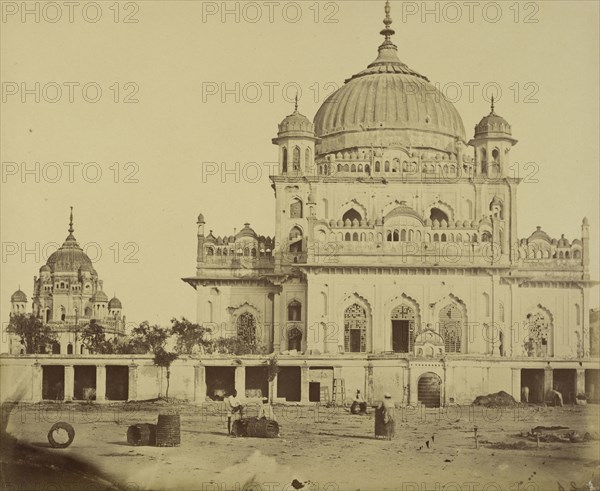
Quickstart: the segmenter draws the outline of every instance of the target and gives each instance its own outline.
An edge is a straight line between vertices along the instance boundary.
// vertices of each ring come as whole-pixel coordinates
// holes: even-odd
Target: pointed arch
[[[360,215],[359,221],[368,219],[367,211],[366,207],[359,202],[355,199],[352,199],[344,204],[339,208],[339,212],[338,216],[343,217],[349,210],[354,209],[354,211]]]
[[[434,306],[434,319],[436,320],[438,332],[444,340],[445,348],[445,353],[467,353],[467,329],[468,323],[467,310],[464,302],[453,294],[449,294],[436,302]]]
[[[553,332],[553,317],[550,311],[539,303],[535,308],[530,310],[525,319],[525,338],[523,344],[525,352],[529,357],[540,357],[553,356],[552,344]]]

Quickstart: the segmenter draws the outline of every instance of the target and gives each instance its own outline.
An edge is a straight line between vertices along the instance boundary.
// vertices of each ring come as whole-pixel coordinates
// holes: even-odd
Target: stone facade
[[[539,226],[528,238],[517,237],[517,188],[522,180],[511,171],[510,150],[517,142],[507,121],[496,113],[493,100],[491,110],[475,127],[473,138],[467,141],[462,120],[454,107],[424,76],[413,71],[398,59],[387,5],[383,44],[375,61],[350,79],[319,108],[313,124],[297,110],[284,119],[273,142],[278,148],[279,170],[271,179],[276,201],[275,238],[259,236],[247,223],[241,232],[224,238],[205,233],[205,216],[198,216],[197,274],[184,280],[197,290],[197,322],[211,326],[216,336],[238,336],[251,330],[268,353],[296,357],[298,367],[317,356],[325,366],[335,367],[335,378],[346,380],[346,387],[365,389],[374,398],[389,390],[406,403],[418,401],[424,373],[439,387],[442,401],[467,400],[480,392],[502,389],[520,398],[520,382],[552,389],[551,368],[590,361],[589,292],[589,225],[583,218],[580,238],[550,238]],[[569,392],[584,390],[584,383],[568,374],[564,375]],[[520,371],[533,363],[544,375]]]

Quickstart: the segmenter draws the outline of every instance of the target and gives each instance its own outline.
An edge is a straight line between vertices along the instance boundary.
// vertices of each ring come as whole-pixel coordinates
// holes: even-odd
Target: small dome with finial
[[[488,136],[491,134],[503,134],[511,136],[511,127],[505,119],[495,113],[494,97],[492,95],[491,102],[491,112],[481,120],[475,127],[475,137],[482,136]]]
[[[249,223],[245,223],[243,228],[240,232],[235,235],[236,239],[246,237],[256,238],[257,236],[254,230],[251,228]]]
[[[12,294],[11,297],[11,302],[16,303],[28,302],[27,301],[27,295],[20,288]]]
[[[295,112],[287,116],[279,125],[278,137],[289,136],[310,137],[314,137],[314,125],[309,119],[298,111],[298,97],[296,94],[295,103]]]
[[[205,222],[204,216],[201,212],[198,216],[197,223],[200,224],[204,224]]]
[[[60,248],[52,254],[51,254],[46,263],[52,272],[70,272],[77,273],[81,266],[89,268],[93,270],[93,265],[91,260],[79,245],[73,234],[74,230],[73,223],[73,207],[71,207],[69,227],[69,234]]]
[[[115,296],[113,296],[113,298],[109,301],[108,308],[112,310],[113,309],[122,309],[122,305],[120,300]]]

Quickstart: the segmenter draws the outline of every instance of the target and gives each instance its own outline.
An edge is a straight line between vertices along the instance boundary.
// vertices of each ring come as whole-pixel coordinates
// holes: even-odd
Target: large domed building
[[[99,277],[90,258],[80,246],[73,234],[73,213],[71,208],[68,235],[61,247],[49,256],[45,264],[40,267],[39,276],[34,277],[34,288],[31,308],[34,315],[52,328],[57,335],[57,341],[47,350],[54,354],[83,354],[87,351],[76,334],[79,329],[93,320],[102,325],[109,336],[120,336],[125,334],[125,318],[122,314],[122,304],[116,297],[110,300],[103,291],[103,282]],[[27,314],[27,294],[19,289],[11,297],[11,314]],[[23,348],[18,337],[11,335],[9,351],[14,354],[23,354]]]
[[[399,403],[433,406],[455,402],[471,402],[475,396],[503,390],[518,398],[527,391],[530,402],[543,402],[554,386],[570,401],[579,393],[598,394],[597,359],[590,359],[589,294],[589,224],[583,218],[580,237],[553,239],[539,227],[527,239],[517,236],[517,191],[520,181],[510,170],[512,147],[517,143],[510,124],[495,111],[494,102],[468,139],[460,113],[428,79],[402,62],[394,43],[390,3],[386,3],[382,42],[376,60],[353,76],[321,105],[312,122],[297,109],[283,120],[273,141],[278,149],[279,169],[271,178],[276,200],[275,238],[261,237],[246,224],[241,232],[221,237],[205,233],[205,216],[198,218],[197,266],[195,276],[183,279],[197,290],[197,322],[213,327],[215,335],[240,338],[279,356],[281,369],[271,395],[284,400],[304,402],[343,398],[342,387],[362,389],[371,402],[389,391]],[[225,357],[203,357],[201,389],[211,398],[234,387],[244,396],[267,390],[256,374],[264,359],[243,359],[234,369]]]

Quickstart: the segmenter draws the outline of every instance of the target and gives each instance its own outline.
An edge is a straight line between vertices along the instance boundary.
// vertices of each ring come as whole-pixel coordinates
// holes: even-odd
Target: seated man
[[[357,389],[356,395],[354,400],[350,408],[351,414],[366,414],[367,410],[367,404],[361,394],[359,389]]]
[[[231,420],[234,414],[239,413],[242,418],[243,407],[237,397],[237,391],[234,389],[231,395],[226,399],[227,403],[228,415],[228,434],[231,435]]]
[[[258,418],[258,419],[265,418],[267,419],[276,421],[276,418],[273,409],[272,405],[269,402],[268,398],[263,398],[262,403],[262,404],[259,409]]]

